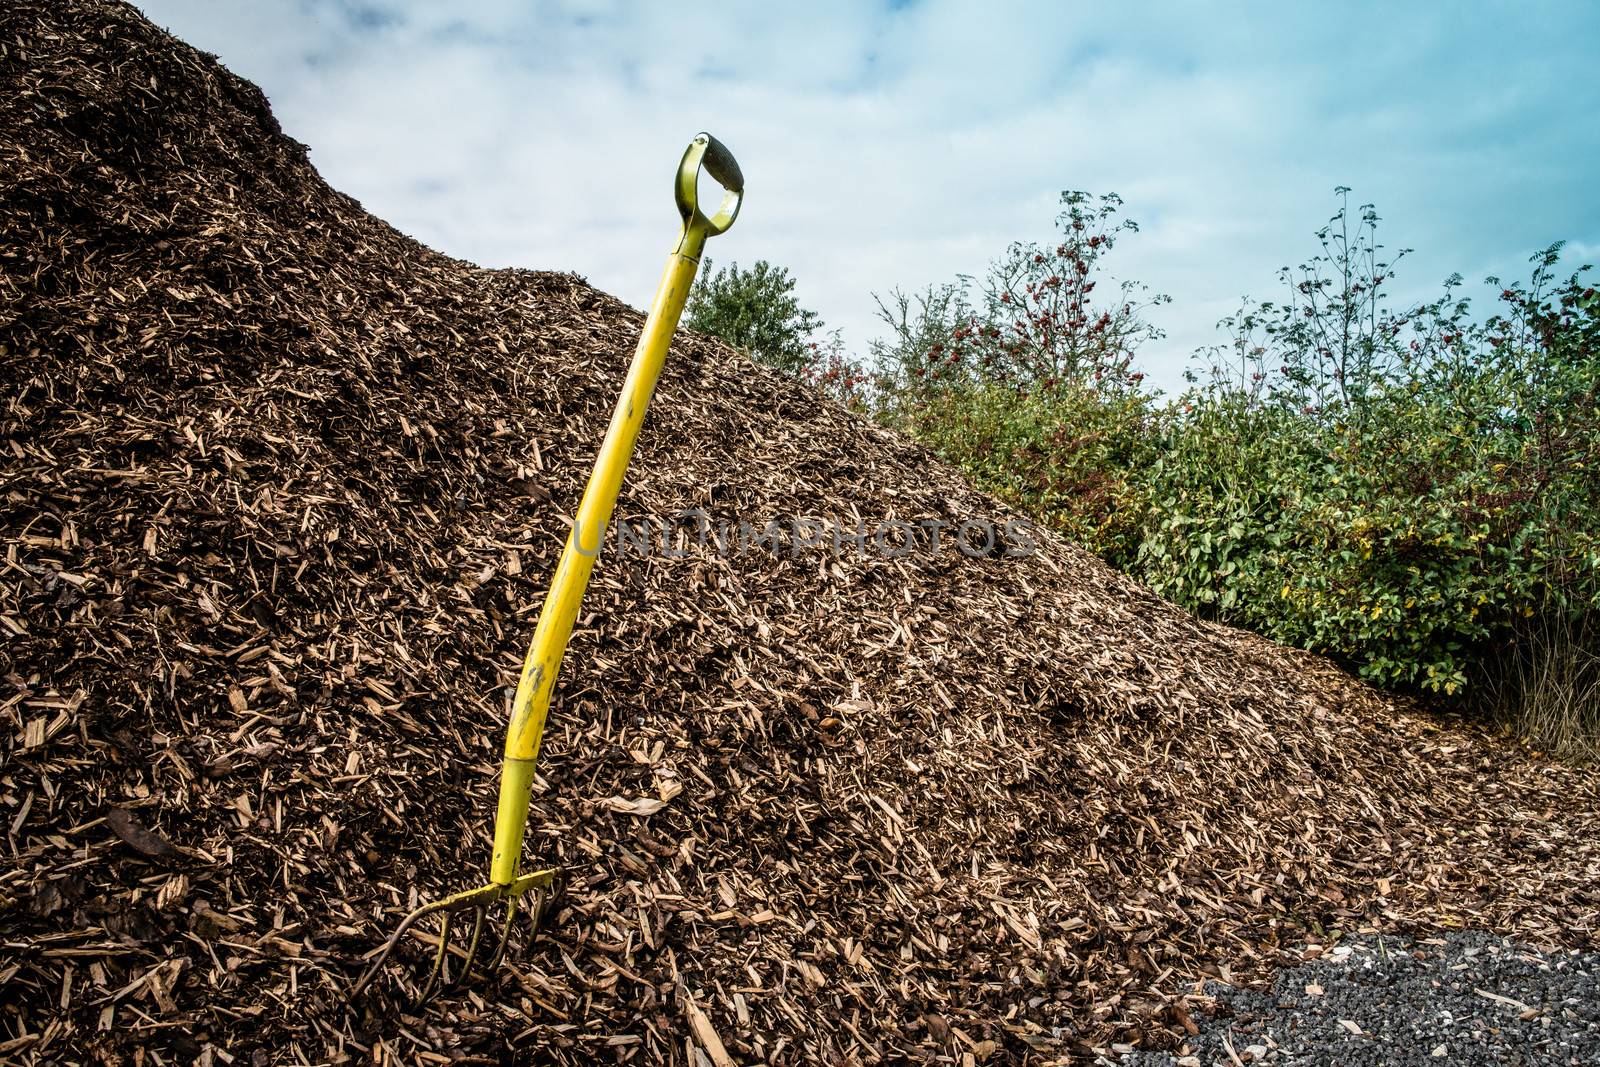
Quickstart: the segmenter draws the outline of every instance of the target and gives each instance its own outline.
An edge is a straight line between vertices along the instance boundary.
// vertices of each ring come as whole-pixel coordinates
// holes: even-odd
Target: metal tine
[[[379,952],[352,990],[351,997],[356,996],[373,981],[387,963],[406,933],[427,912],[419,909],[405,917]]]
[[[545,916],[545,912],[554,898],[554,890],[546,891],[542,890],[534,894],[535,898],[529,909],[530,918],[529,922],[530,932],[530,938],[536,937],[541,924]]]
[[[446,985],[450,982],[447,960],[448,954],[450,934],[454,916],[454,912],[445,912],[442,917],[438,944],[433,965],[425,982],[414,1002],[414,1007],[419,1008],[427,1003],[440,987],[442,976]]]
[[[485,964],[485,972],[492,972],[498,969],[507,949],[513,923],[519,907],[519,898],[512,897],[507,899],[507,912],[495,950]]]
[[[488,905],[474,908],[473,925],[464,959],[454,980],[447,980],[442,987],[442,991],[451,991],[466,980],[472,969],[479,947],[488,911]]]
[[[483,945],[489,910],[495,901],[491,896],[491,903],[473,905],[472,929],[465,950],[456,949],[451,938],[456,911],[467,909],[451,907],[452,901],[439,902],[411,913],[399,925],[351,991],[352,998],[359,994],[387,964],[398,944],[418,920],[435,911],[440,915],[438,940],[428,974],[412,1002],[413,1009],[421,1009],[438,993],[455,989],[472,974]],[[483,973],[491,973],[499,968],[505,957],[513,928],[522,906],[520,896],[499,897],[506,904],[506,913],[493,952],[482,963]],[[533,891],[527,908],[530,918],[530,939],[536,936],[542,921],[559,891],[560,881],[551,880],[547,889]],[[453,952],[463,958],[458,970],[452,973],[449,958]]]
[[[521,904],[521,897],[511,897],[506,900],[507,910],[495,950],[484,964],[485,973],[491,973],[498,969],[504,958]],[[535,937],[548,902],[553,898],[553,894],[543,891],[537,891],[531,894],[535,902],[527,909],[531,918],[529,934],[530,941]]]

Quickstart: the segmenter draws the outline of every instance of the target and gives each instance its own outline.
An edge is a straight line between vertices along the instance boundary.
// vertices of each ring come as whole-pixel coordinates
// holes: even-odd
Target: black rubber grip
[[[731,152],[718,140],[708,133],[701,132],[707,143],[703,161],[704,168],[726,189],[736,193],[742,193],[744,180],[740,169]]]

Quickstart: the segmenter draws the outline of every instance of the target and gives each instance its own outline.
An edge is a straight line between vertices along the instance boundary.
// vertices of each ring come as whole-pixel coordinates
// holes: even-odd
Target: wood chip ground
[[[24,1063],[738,1063],[1069,1062],[1112,1040],[1160,1048],[1182,1038],[1197,977],[1258,975],[1311,929],[1484,927],[1536,943],[1596,944],[1600,841],[1594,779],[1381,697],[1323,661],[1191,617],[1048,534],[1033,559],[765,553],[601,560],[559,685],[526,847],[529,862],[565,864],[571,883],[548,928],[498,975],[415,1016],[394,1005],[419,943],[376,997],[347,1008],[343,991],[406,909],[484,877],[506,696],[641,324],[639,313],[568,274],[480,269],[421,247],[325,185],[256,89],[119,4],[9,2],[0,13],[0,808],[0,1061]],[[701,507],[719,520],[1009,518],[921,450],[701,337],[677,341],[619,506],[625,516]]]

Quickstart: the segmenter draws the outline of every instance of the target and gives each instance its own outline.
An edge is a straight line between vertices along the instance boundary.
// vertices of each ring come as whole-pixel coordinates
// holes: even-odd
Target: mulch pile
[[[641,324],[640,314],[568,274],[483,270],[423,248],[326,186],[253,88],[119,4],[18,2],[0,12],[0,526],[6,549],[0,572],[0,1059],[21,1062],[496,1062],[1038,1062],[1071,1060],[1112,1041],[1172,1048],[1190,1025],[1184,996],[1199,975],[1257,975],[1308,929],[1485,927],[1534,942],[1594,946],[1600,906],[1600,829],[1594,781],[1478,733],[1398,708],[1321,660],[1193,619],[1074,547],[1043,533],[1034,557],[765,551],[602,558],[557,693],[527,845],[529,861],[566,864],[571,884],[548,928],[495,977],[414,1015],[395,1005],[406,967],[353,1009],[342,991],[407,907],[483,878],[508,690]],[[805,515],[839,522],[1010,517],[924,452],[703,337],[678,338],[619,508],[637,516],[700,506],[721,522]]]

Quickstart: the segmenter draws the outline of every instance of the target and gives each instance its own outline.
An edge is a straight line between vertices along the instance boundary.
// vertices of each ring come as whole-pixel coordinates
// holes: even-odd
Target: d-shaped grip
[[[698,259],[700,246],[705,238],[723,233],[733,224],[741,205],[744,186],[742,171],[730,151],[709,133],[702,132],[695,137],[686,150],[680,164],[675,187],[675,196],[685,227],[684,253]],[[700,209],[698,201],[698,179],[702,167],[724,187],[724,196],[715,214],[709,216]]]
[[[708,133],[701,133],[707,141],[703,157],[704,169],[727,190],[742,194],[744,186],[742,173],[736,161],[726,146]]]

